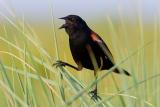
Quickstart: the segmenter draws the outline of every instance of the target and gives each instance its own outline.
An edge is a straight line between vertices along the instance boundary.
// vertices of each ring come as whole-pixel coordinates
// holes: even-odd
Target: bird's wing
[[[99,35],[93,32],[91,35],[91,37],[92,41],[96,42],[100,47],[104,53],[107,59],[108,57],[109,59],[113,64],[114,62],[114,60],[112,55],[109,49],[105,43]]]

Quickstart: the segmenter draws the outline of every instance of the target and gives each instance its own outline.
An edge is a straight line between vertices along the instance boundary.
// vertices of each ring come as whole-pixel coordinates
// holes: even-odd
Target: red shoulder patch
[[[92,40],[98,42],[102,42],[99,38],[96,33],[92,33],[91,36]]]

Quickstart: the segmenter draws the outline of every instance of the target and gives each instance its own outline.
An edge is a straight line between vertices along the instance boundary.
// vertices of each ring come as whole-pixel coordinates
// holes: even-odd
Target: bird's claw
[[[95,101],[101,100],[101,97],[97,95],[97,94],[96,90],[92,90],[94,91],[90,91],[89,94],[91,94],[91,99]]]
[[[55,61],[57,62],[51,65],[56,67],[56,68],[60,66],[63,66],[64,68],[65,64],[65,63],[59,60],[57,61]]]

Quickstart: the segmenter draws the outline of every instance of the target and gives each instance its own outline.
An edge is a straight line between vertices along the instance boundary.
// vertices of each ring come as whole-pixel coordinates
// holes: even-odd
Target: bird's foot
[[[60,66],[64,66],[63,67],[65,66],[65,62],[62,62],[61,60],[57,60],[59,61],[55,61],[57,62],[51,65],[56,67],[56,68]]]
[[[97,90],[92,90],[94,91],[90,91],[89,94],[91,94],[91,99],[93,99],[95,101],[101,100],[101,97],[97,95]]]

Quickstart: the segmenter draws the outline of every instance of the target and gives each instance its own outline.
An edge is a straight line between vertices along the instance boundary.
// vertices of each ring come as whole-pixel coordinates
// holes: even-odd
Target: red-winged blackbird
[[[73,68],[79,71],[82,70],[83,67],[92,70],[94,70],[94,74],[97,79],[97,72],[96,68],[98,68],[98,70],[105,70],[109,69],[114,66],[115,63],[114,62],[113,57],[107,46],[104,41],[103,41],[99,35],[89,28],[85,21],[80,17],[76,15],[68,15],[68,16],[60,18],[65,20],[65,24],[63,24],[59,29],[64,28],[66,32],[69,36],[69,40],[70,48],[73,58],[78,67],[76,67],[68,63],[62,61],[58,61],[53,65],[60,66],[58,65],[64,66],[68,66]],[[122,69],[120,71],[119,68],[117,68],[112,72],[119,73],[121,72],[119,71],[125,72],[123,73],[129,76],[130,74],[126,71]],[[98,98],[97,93],[97,83],[95,89],[91,92],[94,98],[96,99]]]

